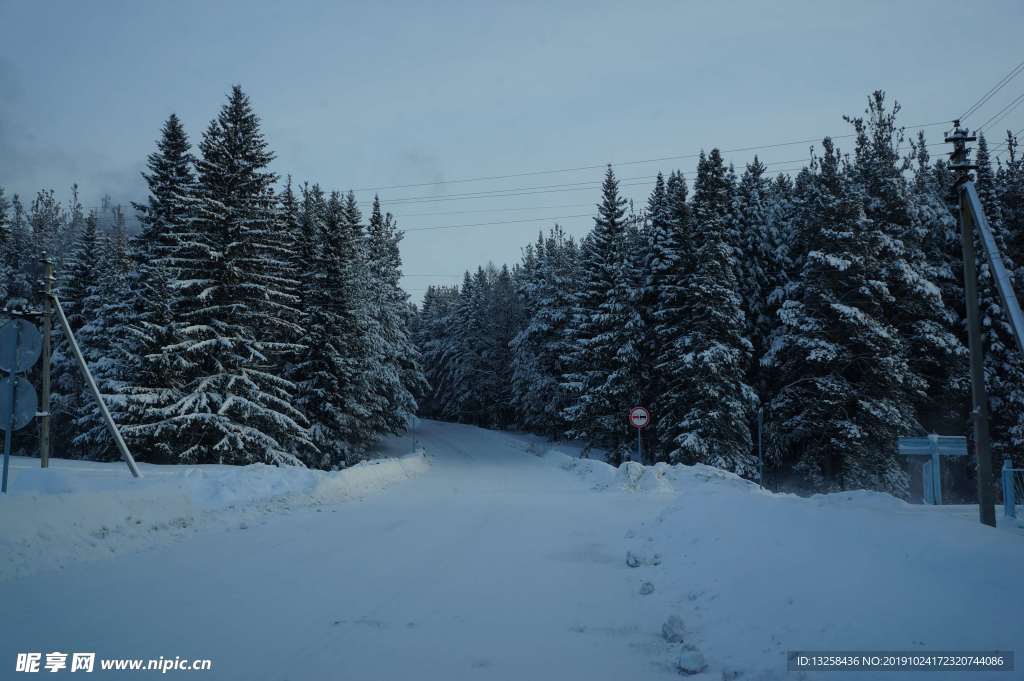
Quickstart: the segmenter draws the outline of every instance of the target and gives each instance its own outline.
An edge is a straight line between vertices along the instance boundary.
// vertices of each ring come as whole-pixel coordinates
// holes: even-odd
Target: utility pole
[[[950,169],[956,173],[956,189],[959,200],[959,219],[962,245],[966,308],[970,357],[970,371],[972,387],[972,415],[976,456],[976,471],[980,521],[985,525],[996,526],[988,404],[984,373],[984,359],[981,334],[973,218],[967,195],[966,186],[973,184],[969,172],[978,167],[970,162],[966,143],[975,141],[976,137],[960,126],[960,120],[955,120],[953,132],[947,134],[945,141],[954,145],[954,151],[950,153]]]
[[[50,410],[52,327],[52,311],[51,304],[52,286],[54,281],[53,270],[53,262],[44,250],[41,260],[44,267],[44,277],[40,285],[42,289],[42,306],[43,310],[42,325],[43,344],[42,351],[41,386],[40,431],[39,441],[41,468],[48,468],[50,453]]]

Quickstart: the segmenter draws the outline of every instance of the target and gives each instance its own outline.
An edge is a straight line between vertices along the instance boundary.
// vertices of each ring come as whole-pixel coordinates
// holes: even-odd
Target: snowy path
[[[666,501],[633,495],[624,506],[616,495],[593,494],[588,486],[509,445],[507,435],[425,421],[419,434],[433,463],[429,473],[358,503],[341,504],[327,512],[293,511],[248,529],[216,532],[171,546],[0,585],[0,603],[6,611],[0,658],[5,665],[20,650],[95,650],[101,656],[212,658],[216,678],[249,679],[546,679],[556,670],[573,670],[571,678],[626,679],[649,665],[648,658],[628,645],[655,638],[660,621],[646,621],[640,600],[624,612],[621,604],[633,585],[627,578],[622,545],[607,541],[657,513]],[[572,626],[589,633],[566,636]]]
[[[0,669],[10,668],[18,651],[97,651],[98,657],[211,658],[213,672],[171,672],[168,676],[267,681],[414,679],[455,681],[471,679],[587,681],[678,678],[672,663],[680,649],[660,637],[665,617],[678,613],[687,624],[687,637],[708,657],[709,673],[694,678],[721,680],[723,670],[743,670],[739,680],[801,678],[785,672],[786,648],[1016,648],[1024,656],[1024,635],[1016,625],[1024,606],[1019,576],[1024,564],[1024,541],[1011,530],[983,530],[963,519],[931,514],[880,495],[860,494],[800,499],[765,494],[740,481],[687,472],[674,492],[651,473],[628,490],[607,466],[529,453],[532,438],[426,421],[417,434],[432,462],[428,472],[361,500],[264,514],[261,521],[205,530],[168,545],[0,583]],[[661,564],[626,567],[626,550],[645,556],[661,553]],[[976,560],[993,567],[984,579],[973,577]],[[147,678],[146,673],[110,672],[110,678]],[[656,585],[650,596],[638,593],[645,580]],[[971,634],[983,614],[989,623]],[[957,678],[931,673],[923,679]]]

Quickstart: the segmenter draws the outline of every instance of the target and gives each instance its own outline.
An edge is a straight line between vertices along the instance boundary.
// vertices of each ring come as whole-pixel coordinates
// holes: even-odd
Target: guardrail
[[[1016,507],[1018,499],[1024,499],[1024,469],[1014,469],[1009,459],[1004,459],[1002,470],[1002,483],[1004,510],[1007,517],[1016,518],[1017,516]]]

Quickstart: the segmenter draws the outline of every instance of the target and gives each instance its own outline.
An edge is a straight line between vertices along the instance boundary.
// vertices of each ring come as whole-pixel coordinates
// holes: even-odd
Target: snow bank
[[[39,469],[37,460],[13,458],[9,495],[0,499],[0,513],[6,519],[0,537],[0,580],[47,568],[60,567],[75,561],[100,559],[116,552],[140,550],[172,541],[202,529],[225,527],[243,528],[268,513],[335,503],[363,497],[425,472],[430,464],[421,451],[401,457],[364,462],[345,470],[328,472],[257,464],[241,467],[214,465],[182,466],[141,465],[143,479],[132,479],[124,464],[53,460],[49,469]]]
[[[625,462],[617,468],[599,459],[579,458],[566,453],[558,447],[550,447],[541,453],[542,459],[547,465],[567,471],[590,483],[595,490],[623,490],[640,493],[669,494],[681,492],[699,485],[710,491],[735,490],[766,494],[758,485],[735,474],[702,464],[693,465],[657,463],[652,466],[645,466],[637,462]]]

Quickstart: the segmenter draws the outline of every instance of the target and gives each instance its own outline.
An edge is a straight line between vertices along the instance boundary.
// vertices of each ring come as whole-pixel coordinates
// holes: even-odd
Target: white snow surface
[[[856,492],[803,498],[769,493],[740,478],[709,467],[625,464],[617,469],[597,459],[579,459],[579,448],[530,436],[422,420],[415,455],[411,437],[388,439],[378,461],[335,473],[257,466],[143,467],[144,481],[132,481],[123,465],[57,461],[49,471],[32,470],[30,460],[17,459],[11,495],[0,500],[0,604],[0,678],[12,677],[16,652],[95,651],[98,658],[211,658],[214,669],[206,672],[94,672],[89,678],[181,677],[260,680],[401,679],[601,680],[680,678],[679,661],[702,659],[707,668],[693,679],[831,679],[835,674],[787,673],[786,650],[1015,650],[1024,655],[1023,535],[1012,525],[986,529],[969,507],[916,507],[880,493]],[[972,675],[929,672],[891,678],[956,679]],[[875,678],[879,675],[842,672],[842,679]]]

